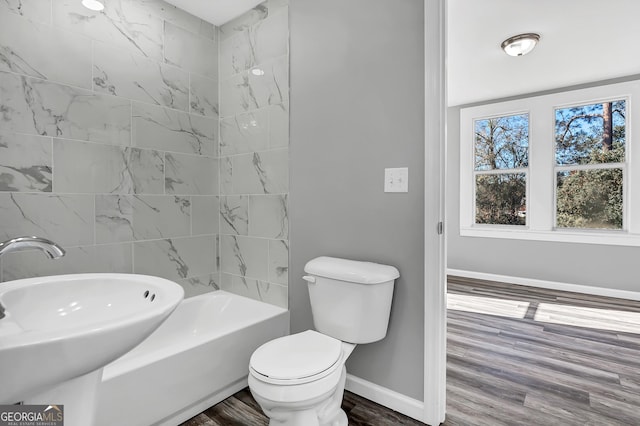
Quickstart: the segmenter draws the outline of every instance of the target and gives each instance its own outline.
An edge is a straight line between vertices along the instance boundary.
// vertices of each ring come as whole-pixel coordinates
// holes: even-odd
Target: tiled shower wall
[[[85,272],[131,272],[165,277],[182,284],[188,296],[220,288],[287,307],[288,261],[288,0],[269,0],[219,29],[160,0],[107,0],[103,13],[88,12],[77,0],[0,0],[0,240],[29,234],[51,238],[68,250],[64,258],[52,262],[38,252],[11,253],[0,258],[0,278],[5,281],[33,276]]]
[[[289,111],[288,0],[268,0],[240,17],[220,27],[219,32],[220,126],[220,250],[221,288],[282,306],[287,307],[289,238],[288,215],[289,169]]]
[[[0,240],[25,235],[38,235],[52,239],[67,249],[67,256],[57,261],[48,260],[39,252],[22,252],[3,255],[1,273],[4,281],[32,276],[82,272],[131,272],[166,277],[183,285],[188,295],[214,290],[219,286],[218,251],[219,208],[217,28],[160,0],[106,0],[106,9],[101,13],[90,12],[76,0],[1,0],[0,5]]]

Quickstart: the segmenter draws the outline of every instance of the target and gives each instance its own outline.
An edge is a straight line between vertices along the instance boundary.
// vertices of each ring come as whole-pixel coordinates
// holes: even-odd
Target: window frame
[[[634,128],[640,129],[640,118],[634,109],[634,99],[640,100],[640,79],[627,82],[566,91],[545,95],[525,97],[520,99],[485,104],[460,109],[460,232],[461,236],[616,245],[640,246],[640,141],[634,146]],[[623,170],[623,230],[566,228],[556,228],[556,169],[563,166],[556,166],[555,121],[556,109],[622,99],[626,100],[625,159]],[[529,156],[526,171],[526,205],[527,210],[526,225],[496,225],[475,223],[475,121],[484,119],[525,113],[529,115]]]
[[[476,180],[477,176],[484,175],[517,174],[525,174],[525,196],[527,209],[528,211],[529,189],[530,147],[530,142],[531,120],[528,111],[518,111],[514,113],[492,115],[480,117],[474,117],[472,125],[473,139],[473,145],[472,149],[473,157],[472,171],[473,177],[473,225],[479,227],[500,227],[526,229],[529,220],[527,212],[524,225],[490,224],[482,224],[476,223],[476,211],[477,189]],[[500,118],[514,116],[527,115],[528,134],[527,147],[527,166],[519,168],[476,170],[476,166],[475,162],[476,156],[476,122],[482,120],[489,120],[495,118]]]
[[[572,232],[576,230],[615,232],[626,231],[628,226],[628,202],[627,187],[628,151],[629,145],[628,137],[629,123],[627,119],[628,114],[629,96],[618,99],[602,99],[594,102],[598,104],[609,101],[616,101],[625,100],[625,157],[623,162],[609,163],[567,164],[558,164],[556,159],[557,147],[554,150],[554,187],[553,198],[554,202],[553,209],[553,230],[562,232],[567,231]],[[557,227],[558,199],[558,184],[557,186],[558,173],[571,170],[588,171],[602,170],[604,169],[621,169],[623,178],[623,185],[622,228],[618,229],[571,228]],[[556,110],[577,107],[582,107],[590,104],[579,102],[580,103],[568,104],[554,107],[554,126],[555,124]],[[556,135],[554,130],[554,147]]]

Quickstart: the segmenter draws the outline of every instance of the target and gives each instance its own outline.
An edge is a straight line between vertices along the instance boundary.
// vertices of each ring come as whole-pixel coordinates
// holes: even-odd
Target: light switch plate
[[[384,192],[408,192],[408,168],[385,168]]]

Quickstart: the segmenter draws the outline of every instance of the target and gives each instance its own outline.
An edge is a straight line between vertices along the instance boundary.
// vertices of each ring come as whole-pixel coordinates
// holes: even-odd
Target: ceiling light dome
[[[522,56],[527,54],[531,52],[535,47],[537,43],[540,39],[540,35],[535,33],[526,33],[513,36],[502,42],[501,47],[508,55],[513,56]]]

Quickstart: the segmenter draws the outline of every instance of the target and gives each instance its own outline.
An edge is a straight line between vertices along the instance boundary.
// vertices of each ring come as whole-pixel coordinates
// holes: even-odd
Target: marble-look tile
[[[133,195],[118,195],[96,194],[95,199],[95,233],[96,243],[100,244],[131,241],[135,240],[133,224]]]
[[[278,13],[285,8],[287,8],[290,4],[290,0],[267,0],[266,3],[268,7],[269,11],[271,15]]]
[[[217,159],[199,156],[178,154],[174,153],[165,153],[165,192],[169,194],[196,195],[218,195],[218,163]]]
[[[211,39],[215,39],[216,29],[214,25],[162,0],[135,0],[142,4],[145,9],[164,20],[203,37]]]
[[[240,276],[222,273],[221,284],[221,289],[229,292],[261,301],[284,308],[288,308],[288,291],[287,287],[262,281]]]
[[[234,157],[223,157],[219,159],[220,175],[219,173],[220,185],[220,194],[233,194],[233,161]]]
[[[0,72],[0,130],[8,130],[17,132],[91,141],[122,145],[129,145],[131,125],[130,101],[53,83],[47,81]]]
[[[254,60],[252,65],[259,65],[269,60],[288,54],[289,29],[288,20],[288,8],[285,7],[275,15],[270,9],[269,17],[257,23],[249,30],[254,56]]]
[[[30,20],[49,24],[51,21],[51,0],[0,0],[0,14],[13,13],[24,17]]]
[[[218,41],[218,30],[216,26],[206,21],[202,20],[197,31],[192,31],[197,33],[200,36],[214,40]]]
[[[94,244],[94,199],[92,195],[58,195],[42,193],[0,193],[0,241],[20,236],[31,235],[39,236],[50,239],[63,246]]]
[[[217,45],[213,40],[203,37],[198,36],[190,32],[165,21],[164,28],[164,54],[165,62],[179,67],[188,71],[216,79],[218,66],[217,55]]]
[[[249,71],[243,72],[221,82],[220,89],[220,111],[221,117],[227,117],[271,105],[288,104],[289,89],[288,74],[288,56],[283,56],[255,67]]]
[[[158,276],[172,280],[176,280],[201,276],[217,272],[216,263],[216,236],[197,236],[192,237],[147,241],[134,243],[134,273]]]
[[[284,148],[289,146],[289,110],[287,105],[283,104],[268,106],[269,136],[269,148]]]
[[[224,24],[219,27],[219,34],[221,42],[237,34],[246,30],[255,24],[267,18],[269,14],[269,10],[267,2],[263,2],[249,11],[230,21]]]
[[[179,280],[177,281],[183,288],[185,292],[185,298],[191,297],[219,290],[220,288],[219,282],[220,282],[219,274],[209,274],[207,275]]]
[[[288,214],[288,204],[287,195],[282,194],[280,195],[253,195],[249,196],[249,235],[259,237],[279,239],[289,239]]]
[[[221,189],[224,194],[279,194],[288,192],[289,182],[288,149],[280,149],[222,158],[221,163]]]
[[[171,196],[138,195],[133,198],[133,227],[136,240],[179,237],[189,235],[191,226],[191,201],[189,197]]]
[[[256,64],[255,59],[255,54],[253,51],[253,41],[249,29],[246,29],[225,40],[220,42],[219,51],[219,78],[225,79],[249,69]]]
[[[230,235],[220,235],[221,271],[237,275],[244,276],[266,281],[268,277],[268,240],[264,239]]]
[[[53,261],[45,256],[39,251],[26,251],[10,253],[3,257],[3,280],[7,281],[11,280],[41,276],[45,276],[78,273],[132,273],[132,248],[130,243],[92,246],[86,246],[65,248],[66,252],[64,257]]]
[[[211,117],[218,118],[219,114],[218,91],[218,82],[216,79],[212,79],[191,73],[190,76],[190,112],[196,114]]]
[[[211,234],[217,234],[219,231],[219,209],[220,211],[219,198],[216,196],[191,196],[192,208],[192,235]]]
[[[220,90],[219,96],[220,118],[227,118],[245,112],[254,110],[259,107],[252,97],[251,89],[249,85],[249,77],[247,72],[243,72],[223,80],[221,79],[219,88]]]
[[[52,188],[52,139],[48,137],[9,133],[0,133],[0,191],[29,192],[51,192]]]
[[[163,40],[163,21],[146,9],[144,4],[136,0],[111,0],[105,3],[105,9],[101,12],[94,12],[82,6],[81,1],[71,0],[57,0],[53,2],[52,14],[54,26],[81,33],[93,39],[109,43],[118,47],[159,61],[163,60],[162,44]]]
[[[288,273],[289,243],[285,240],[269,240],[269,265],[268,278],[269,282],[277,283],[284,285],[288,285]]]
[[[248,235],[249,224],[248,221],[248,196],[225,196],[220,198],[220,231],[222,234],[243,235]]]
[[[53,160],[54,164],[53,177],[55,192],[72,193],[162,194],[164,190],[163,179],[163,158],[162,153],[151,150],[88,143],[61,139],[54,139],[53,146]]]
[[[91,41],[87,38],[65,31],[56,29],[48,25],[40,24],[10,13],[0,13],[0,71],[9,71],[34,77],[51,80],[89,89],[91,88]]]
[[[226,79],[233,75],[243,72],[272,59],[288,54],[288,10],[286,9],[274,15],[269,14],[267,19],[261,20],[248,28],[237,33],[233,36],[221,41],[220,45],[219,66],[220,77]]]
[[[134,102],[132,107],[133,133],[133,146],[156,149],[167,151],[214,156],[217,156],[217,120],[151,105]]]
[[[175,67],[160,63],[136,54],[127,53],[103,43],[95,42],[93,53],[93,87],[95,91],[101,92],[185,111],[189,109],[189,76],[187,72]]]
[[[225,118],[220,121],[220,155],[224,156],[264,150],[268,148],[269,142],[269,133],[268,109],[260,109],[249,113],[239,114],[231,117]]]
[[[167,196],[159,195],[140,195],[136,196],[124,195],[96,195],[96,242],[100,243],[167,238],[186,236],[190,235],[191,217],[191,203],[188,197]]]
[[[288,54],[259,64],[248,72],[249,80],[253,98],[258,107],[265,107],[271,105],[288,104],[289,88],[288,70],[289,66],[289,61]]]

